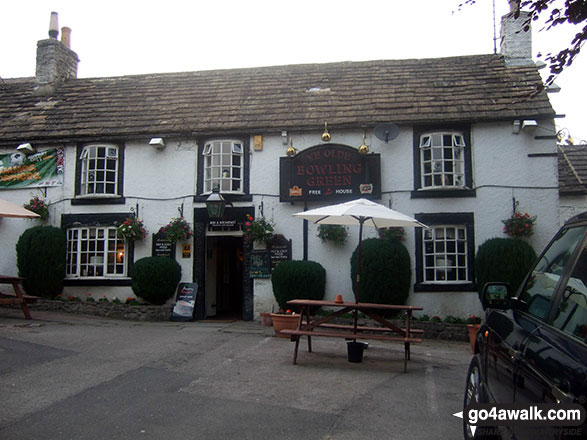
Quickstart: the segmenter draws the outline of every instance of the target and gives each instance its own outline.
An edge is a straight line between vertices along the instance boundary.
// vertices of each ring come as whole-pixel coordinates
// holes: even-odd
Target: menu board
[[[281,235],[277,235],[268,245],[268,249],[258,250],[253,250],[251,256],[251,267],[250,274],[251,278],[269,278],[274,268],[283,261],[290,260],[292,259],[291,241]]]
[[[159,232],[153,235],[152,248],[152,256],[158,256],[169,257],[175,259],[175,242],[170,241],[166,238],[165,234]]]
[[[269,248],[271,271],[282,261],[291,260],[292,256],[291,247],[291,240],[287,240],[285,237],[281,236],[282,237],[276,237],[271,243]]]
[[[194,312],[197,294],[198,284],[196,283],[180,283],[178,287],[176,298],[176,302],[172,311],[171,320],[174,321],[193,321],[194,317]]]
[[[271,258],[270,254],[268,250],[253,250],[251,255],[250,278],[269,278],[271,274]]]

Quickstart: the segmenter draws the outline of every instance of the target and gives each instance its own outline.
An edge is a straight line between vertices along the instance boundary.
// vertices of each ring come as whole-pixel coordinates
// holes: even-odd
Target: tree
[[[578,55],[584,42],[587,38],[587,0],[518,0],[514,10],[515,18],[520,17],[520,10],[527,10],[530,15],[524,25],[524,31],[529,31],[531,22],[536,21],[546,16],[545,27],[547,31],[557,26],[564,25],[579,25],[585,23],[582,29],[578,31],[570,41],[568,46],[557,53],[550,53],[546,54],[545,59],[549,63],[550,75],[546,82],[546,86],[550,85],[563,70],[571,65],[573,61]],[[459,9],[464,5],[470,5],[475,4],[478,0],[467,0],[459,5]]]

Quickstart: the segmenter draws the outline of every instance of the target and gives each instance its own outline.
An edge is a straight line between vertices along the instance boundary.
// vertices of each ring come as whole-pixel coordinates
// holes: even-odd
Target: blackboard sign
[[[169,241],[166,237],[164,233],[158,232],[157,234],[153,234],[152,251],[152,256],[158,256],[169,257],[175,259],[175,242]]]
[[[291,260],[292,256],[291,245],[291,240],[287,240],[284,236],[280,235],[276,235],[272,241],[269,248],[271,271],[282,261]]]
[[[178,287],[176,298],[176,302],[172,311],[172,315],[170,319],[173,321],[193,321],[194,317],[194,310],[196,301],[198,285],[197,283],[180,283]]]
[[[269,278],[271,274],[271,256],[269,250],[253,250],[251,256],[250,278]]]

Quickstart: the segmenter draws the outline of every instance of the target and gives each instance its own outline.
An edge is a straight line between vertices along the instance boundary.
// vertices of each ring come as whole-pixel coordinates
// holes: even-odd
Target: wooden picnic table
[[[413,336],[417,334],[422,334],[422,330],[411,329],[412,312],[416,310],[422,310],[422,307],[416,306],[367,303],[343,302],[316,300],[295,299],[288,301],[288,305],[300,307],[300,316],[297,328],[293,330],[281,330],[282,334],[290,335],[292,341],[295,341],[293,364],[296,364],[299,345],[301,336],[308,336],[308,352],[312,351],[311,336],[334,337],[354,340],[359,339],[370,339],[386,341],[404,342],[404,372],[407,372],[407,362],[410,358],[410,344],[423,342],[421,338]],[[405,320],[404,327],[399,327],[380,315],[385,311],[405,312]],[[380,327],[370,326],[358,326],[356,316],[359,311],[381,325]],[[354,311],[355,316],[353,325],[331,323],[335,318]],[[337,309],[324,316],[311,317],[310,313],[311,307],[327,307]]]
[[[20,289],[20,285],[24,279],[20,277],[0,275],[0,284],[7,284],[12,285],[14,291],[14,295],[9,294],[4,292],[0,292],[0,304],[19,304],[27,320],[32,319],[27,304],[28,303],[36,302],[38,298],[24,295]]]

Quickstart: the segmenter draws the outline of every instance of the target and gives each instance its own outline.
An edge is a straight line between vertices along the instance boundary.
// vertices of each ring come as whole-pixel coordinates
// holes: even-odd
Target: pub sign
[[[299,152],[295,157],[280,157],[280,202],[286,202],[341,199],[354,199],[362,197],[379,199],[381,195],[380,154],[360,154],[356,148],[337,144],[323,144]]]

